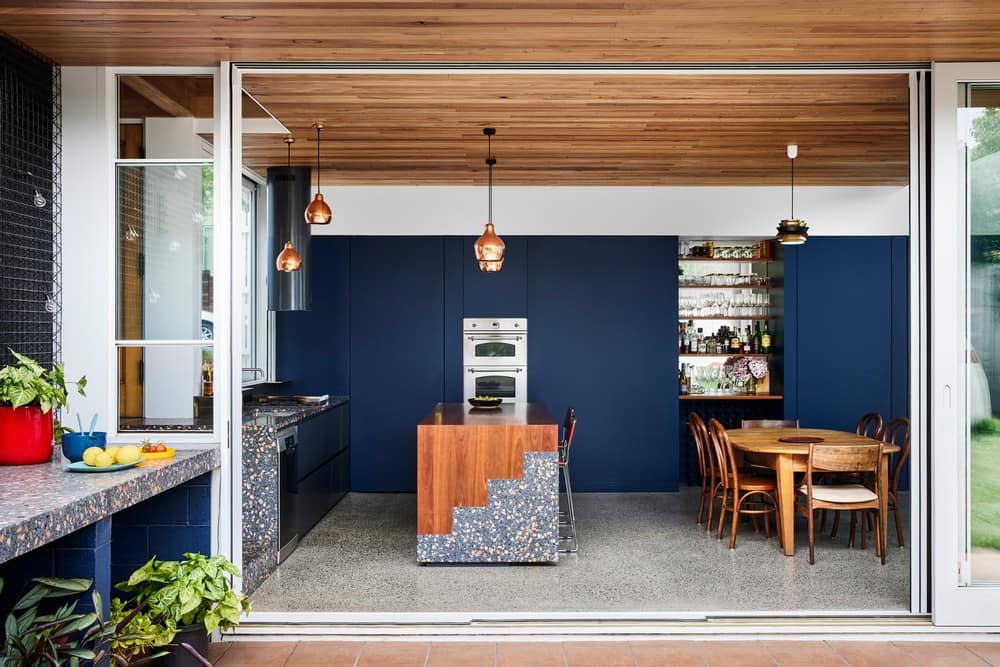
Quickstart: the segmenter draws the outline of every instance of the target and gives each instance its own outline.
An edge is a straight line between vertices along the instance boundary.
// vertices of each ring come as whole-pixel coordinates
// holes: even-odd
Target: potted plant
[[[47,371],[35,360],[10,350],[18,364],[0,367],[0,465],[19,465],[43,463],[51,460],[54,431],[60,437],[64,429],[53,420],[53,410],[68,407],[68,393],[62,364],[56,364]],[[82,377],[74,383],[79,393],[85,395],[86,378]]]
[[[239,576],[239,571],[223,554],[210,557],[196,553],[185,553],[182,561],[161,561],[154,558],[134,572],[127,581],[115,586],[121,591],[134,594],[134,602],[140,612],[133,618],[134,629],[157,637],[151,646],[169,646],[168,655],[156,663],[162,665],[184,665],[201,664],[185,644],[201,655],[206,655],[208,647],[208,635],[217,629],[230,630],[239,623],[241,614],[250,612],[250,602],[231,588],[230,576]],[[113,600],[113,615],[116,604]]]
[[[97,612],[80,613],[76,611],[80,596],[90,590],[92,581],[87,579],[69,579],[37,578],[32,580],[35,585],[19,599],[5,619],[4,628],[4,641],[0,655],[0,667],[32,667],[36,665],[67,665],[75,667],[83,662],[98,664],[107,655],[105,648],[114,629],[110,624],[104,623]],[[93,607],[96,611],[102,608],[99,594],[92,592]],[[78,598],[64,602],[63,598]],[[0,591],[3,583],[0,579]]]

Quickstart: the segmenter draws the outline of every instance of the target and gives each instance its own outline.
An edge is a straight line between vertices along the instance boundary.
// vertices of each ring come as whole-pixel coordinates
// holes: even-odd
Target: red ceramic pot
[[[39,407],[0,407],[0,465],[23,465],[45,463],[51,460],[53,449],[53,415],[51,411],[43,414]]]

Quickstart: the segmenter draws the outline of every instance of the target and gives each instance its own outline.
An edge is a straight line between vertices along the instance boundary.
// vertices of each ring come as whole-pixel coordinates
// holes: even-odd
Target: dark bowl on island
[[[498,407],[502,402],[503,398],[469,398],[467,402],[474,407],[481,408],[489,408]]]

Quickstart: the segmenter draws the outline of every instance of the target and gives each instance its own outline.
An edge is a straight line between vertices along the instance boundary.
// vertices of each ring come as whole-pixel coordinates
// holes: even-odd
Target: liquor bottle
[[[739,353],[740,351],[741,345],[738,328],[736,328],[731,332],[730,336],[730,353]]]
[[[689,382],[688,377],[686,373],[686,364],[682,363],[679,378],[679,395],[684,396],[689,394]]]
[[[703,328],[697,328],[698,342],[698,346],[697,353],[702,354],[707,353],[707,342],[703,332]]]
[[[762,353],[769,353],[771,349],[772,343],[772,339],[766,321],[763,326],[763,330],[761,334],[761,349]]]
[[[679,326],[678,342],[679,344],[679,353],[681,354],[685,353],[685,337],[686,333],[685,324],[680,321]]]
[[[761,337],[760,322],[755,323],[755,327],[753,335],[751,342],[751,349],[752,353],[757,354],[761,353]]]

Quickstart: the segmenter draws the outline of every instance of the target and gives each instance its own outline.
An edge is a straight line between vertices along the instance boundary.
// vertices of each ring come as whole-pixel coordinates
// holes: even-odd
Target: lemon
[[[140,457],[140,451],[138,447],[134,445],[127,445],[121,447],[117,452],[115,458],[116,462],[120,464],[129,464],[137,461]]]
[[[94,446],[88,448],[84,451],[82,460],[89,466],[95,466],[96,457],[104,452],[102,448]]]
[[[95,458],[93,466],[101,468],[111,466],[114,462],[114,456],[110,452],[106,451],[101,451]]]
[[[110,446],[105,449],[105,452],[111,456],[112,464],[115,461],[120,448],[119,446]]]

